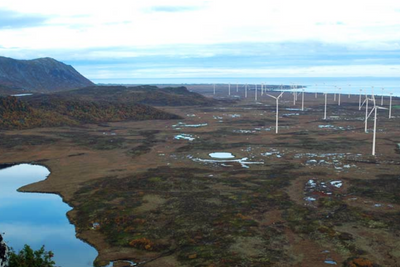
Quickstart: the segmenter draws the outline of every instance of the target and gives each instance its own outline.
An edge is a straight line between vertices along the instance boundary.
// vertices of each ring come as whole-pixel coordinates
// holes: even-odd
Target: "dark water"
[[[0,170],[0,232],[5,233],[4,238],[8,245],[12,247],[17,251],[21,249],[24,244],[29,244],[32,248],[38,249],[44,244],[47,250],[52,250],[55,255],[54,259],[57,266],[66,267],[82,267],[93,266],[93,262],[98,252],[92,247],[75,237],[75,231],[74,226],[69,223],[66,214],[71,208],[57,195],[52,194],[22,193],[15,191],[19,188],[24,185],[43,180],[50,174],[49,170],[42,166],[26,164],[21,164],[12,167]]]

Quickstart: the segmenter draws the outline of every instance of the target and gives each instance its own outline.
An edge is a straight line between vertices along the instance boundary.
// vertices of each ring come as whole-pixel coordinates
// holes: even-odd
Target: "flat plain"
[[[356,266],[396,266],[400,260],[400,132],[400,100],[393,97],[393,118],[389,120],[386,109],[378,111],[377,156],[371,156],[373,117],[369,121],[369,133],[364,132],[365,108],[359,110],[357,96],[342,95],[341,106],[333,100],[333,95],[328,96],[328,119],[323,121],[324,101],[323,95],[305,94],[305,110],[301,111],[301,95],[293,106],[293,94],[286,92],[280,102],[280,132],[275,134],[275,99],[260,95],[255,102],[253,90],[246,98],[233,87],[229,98],[225,88],[218,88],[217,95],[213,96],[211,87],[188,87],[192,90],[222,100],[212,105],[169,107],[164,106],[157,108],[184,118],[172,120],[132,121],[20,130],[0,131],[0,163],[31,162],[49,167],[51,174],[46,180],[23,187],[21,191],[58,193],[74,209],[68,213],[69,220],[76,226],[77,236],[95,247],[100,253],[94,264],[101,267],[113,261],[115,266],[128,266],[130,260],[142,266],[327,266],[333,265]],[[226,152],[235,155],[233,159],[212,159],[209,153]],[[385,98],[385,108],[389,101]]]

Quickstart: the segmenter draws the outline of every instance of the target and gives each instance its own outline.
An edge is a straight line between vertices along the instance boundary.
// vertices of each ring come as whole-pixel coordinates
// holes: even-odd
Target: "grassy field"
[[[95,265],[102,266],[113,260],[115,266],[124,266],[124,260],[132,260],[143,266],[328,266],[333,264],[348,266],[396,266],[400,260],[400,225],[400,156],[399,152],[400,136],[398,108],[393,110],[394,119],[388,120],[387,111],[380,111],[377,138],[377,157],[371,156],[372,133],[364,133],[364,110],[358,110],[358,97],[343,97],[341,107],[329,95],[328,120],[323,120],[323,97],[315,98],[314,94],[306,94],[305,111],[301,111],[300,102],[293,106],[293,96],[286,93],[280,103],[280,133],[275,135],[275,100],[261,95],[256,103],[252,91],[245,100],[242,93],[233,92],[229,99],[213,106],[159,107],[164,111],[178,115],[185,119],[90,124],[78,127],[43,128],[0,132],[0,162],[39,162],[52,170],[48,180],[23,187],[25,191],[52,192],[60,194],[74,209],[67,215],[75,225],[78,236],[93,245],[100,252]],[[228,152],[234,154],[235,159],[219,160],[209,158],[211,152]],[[209,97],[227,99],[227,95],[220,90],[215,97],[208,88],[194,88]],[[181,134],[194,140],[174,138]],[[400,106],[400,99],[394,99],[395,106]]]

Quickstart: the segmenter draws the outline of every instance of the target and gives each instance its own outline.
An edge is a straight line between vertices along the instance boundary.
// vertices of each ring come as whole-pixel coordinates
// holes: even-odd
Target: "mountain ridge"
[[[87,79],[71,66],[49,57],[40,58],[29,60],[19,60],[0,56],[0,84],[15,89],[22,89],[32,91],[49,92],[75,89],[94,85],[94,83]]]

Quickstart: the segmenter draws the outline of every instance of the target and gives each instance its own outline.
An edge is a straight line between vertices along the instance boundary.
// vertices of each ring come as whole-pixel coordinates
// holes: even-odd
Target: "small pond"
[[[211,153],[208,155],[212,158],[223,159],[229,159],[234,158],[236,157],[232,154],[228,152],[213,152],[215,153]]]

